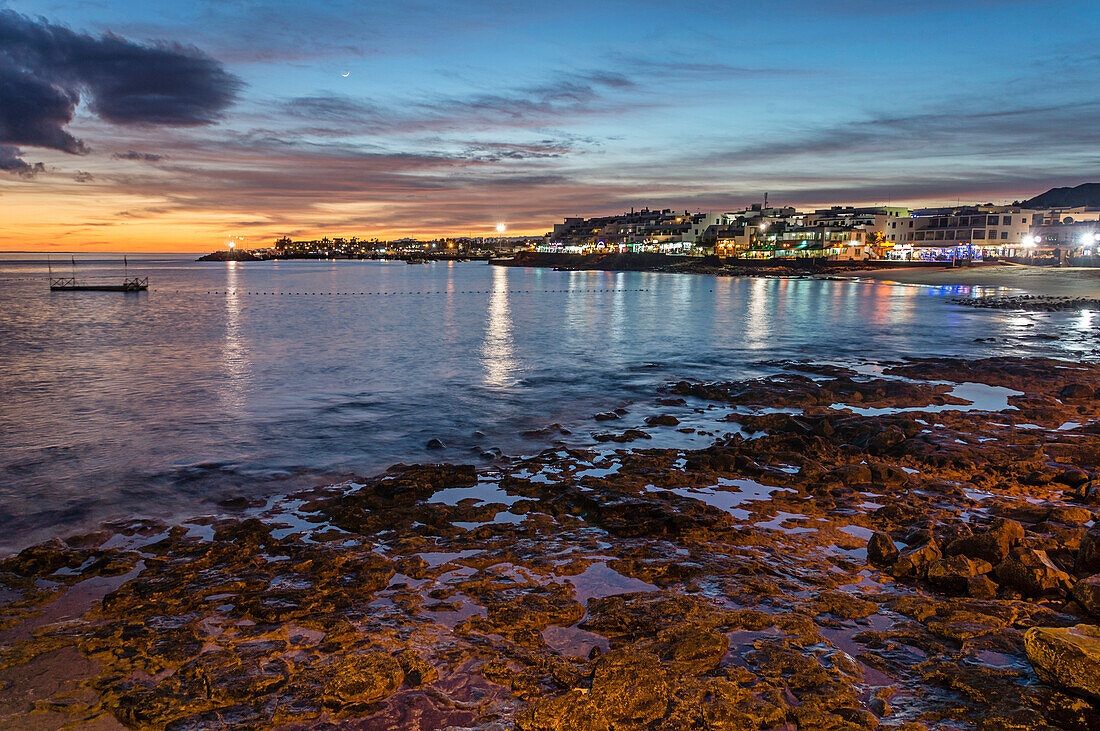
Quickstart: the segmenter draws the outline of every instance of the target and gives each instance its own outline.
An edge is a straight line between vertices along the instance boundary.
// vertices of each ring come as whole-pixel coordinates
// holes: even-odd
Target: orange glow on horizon
[[[499,217],[476,215],[489,205],[480,196],[441,196],[438,201],[416,201],[417,209],[386,201],[346,201],[336,204],[319,203],[293,211],[262,211],[247,213],[240,210],[178,206],[180,198],[117,188],[109,184],[52,181],[45,185],[0,176],[0,252],[69,252],[204,253],[225,249],[231,236],[242,250],[268,248],[284,235],[296,240],[316,240],[325,237],[383,241],[407,238],[423,240],[468,237],[540,237],[567,216],[597,216],[620,212],[630,207],[605,201],[636,199],[635,191],[598,188],[605,198],[592,210],[578,209],[577,201],[591,196],[594,190],[585,186],[568,186],[548,191],[539,210],[524,214],[523,207],[529,201],[530,191],[511,191],[508,212],[511,221],[502,235]],[[791,204],[804,209],[825,208],[839,201]],[[942,205],[942,200],[911,201],[910,207]],[[425,210],[437,212],[438,226],[425,222]],[[728,206],[710,207],[714,210],[737,210],[743,206],[733,201]],[[880,205],[874,201],[844,201],[844,205]],[[375,219],[389,224],[373,227],[366,223]],[[654,207],[684,208],[671,203]],[[546,210],[561,210],[559,215],[547,214]],[[459,224],[478,218],[480,222]]]

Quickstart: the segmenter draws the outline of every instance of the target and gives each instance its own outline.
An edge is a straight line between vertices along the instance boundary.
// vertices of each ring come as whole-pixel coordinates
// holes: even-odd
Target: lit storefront
[[[972,245],[969,241],[964,243],[935,246],[916,246],[909,244],[898,244],[891,248],[887,253],[886,259],[897,261],[982,261],[984,257],[982,247]]]

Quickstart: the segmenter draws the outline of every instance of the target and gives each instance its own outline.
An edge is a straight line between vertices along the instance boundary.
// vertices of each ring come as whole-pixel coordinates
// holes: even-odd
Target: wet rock
[[[977,599],[991,600],[996,598],[999,586],[986,575],[976,575],[967,579],[967,594],[971,597]]]
[[[629,429],[620,434],[597,433],[592,436],[599,442],[609,442],[624,443],[634,441],[640,439],[652,439],[651,435],[641,430],[635,429]]]
[[[583,619],[586,610],[574,599],[574,593],[570,585],[566,583],[544,585],[537,585],[526,587],[520,596],[508,599],[500,603],[487,599],[491,604],[488,609],[488,620],[493,623],[498,632],[505,636],[522,637],[523,633],[533,630],[540,631],[551,625],[569,626]]]
[[[990,572],[994,568],[990,563],[981,559],[971,559],[962,555],[955,555],[942,560],[936,561],[929,565],[927,573],[927,581],[946,592],[959,594],[968,592],[970,579]]]
[[[867,465],[861,464],[852,464],[839,467],[829,472],[829,475],[845,485],[855,485],[868,484],[872,482],[872,471]]]
[[[612,728],[643,728],[664,716],[668,705],[669,673],[655,654],[630,648],[605,652],[596,662],[590,694],[590,701],[601,709],[610,722]]]
[[[1090,481],[1090,475],[1083,470],[1075,468],[1071,468],[1063,471],[1054,477],[1053,481],[1067,486],[1073,490]]]
[[[900,467],[896,465],[879,462],[871,462],[867,465],[871,472],[871,480],[873,483],[889,487],[894,487],[908,484],[911,480],[911,476]]]
[[[437,438],[433,438],[426,443],[426,448],[430,450],[438,450],[443,449],[447,446],[441,440]]]
[[[950,612],[942,618],[928,623],[928,629],[935,636],[961,643],[991,633],[1004,626],[1003,622],[994,617],[982,613],[963,610],[959,610]]]
[[[658,635],[656,641],[650,648],[670,670],[681,675],[686,674],[698,675],[708,673],[717,667],[729,648],[730,641],[726,635],[698,624],[687,624],[663,630]]]
[[[678,418],[668,414],[660,415],[651,416],[645,419],[646,426],[677,426],[680,422]]]
[[[604,421],[617,420],[621,418],[620,415],[612,411],[595,414],[594,419],[597,421]]]
[[[413,650],[409,649],[399,653],[396,658],[404,674],[404,681],[409,687],[417,688],[438,680],[438,671],[433,665],[425,660]]]
[[[609,731],[610,725],[602,710],[590,701],[588,693],[580,689],[574,689],[561,696],[534,705],[516,717],[516,728],[522,731]]]
[[[1075,400],[1084,399],[1091,399],[1095,397],[1096,389],[1088,384],[1076,382],[1064,385],[1058,392],[1059,397],[1063,399]]]
[[[1092,511],[1082,507],[1061,505],[1056,505],[1051,507],[1051,511],[1048,520],[1054,521],[1068,525],[1081,525],[1093,520],[1094,518]]]
[[[871,454],[880,455],[886,454],[906,440],[906,434],[898,425],[889,425],[875,432],[870,438],[867,445],[868,450]]]
[[[633,639],[655,635],[662,630],[687,621],[700,620],[713,614],[701,600],[693,597],[669,594],[652,595],[620,595],[593,599],[588,602],[588,616],[580,627],[613,638]]]
[[[44,543],[25,549],[15,556],[4,560],[0,563],[0,570],[27,577],[32,576],[44,577],[62,568],[75,568],[83,562],[84,557],[81,552],[73,550],[57,537]]]
[[[1100,627],[1084,624],[1066,628],[1034,627],[1025,633],[1024,641],[1027,657],[1041,679],[1045,682],[1100,700]]]
[[[350,706],[374,703],[383,699],[395,691],[403,682],[404,674],[397,660],[385,653],[374,652],[363,654],[347,655],[337,660],[325,688],[323,699],[326,705],[339,708]]]
[[[1009,555],[1013,547],[1024,539],[1024,531],[1022,525],[1016,521],[1004,518],[997,518],[989,530],[953,541],[946,547],[946,554],[951,555],[965,555],[972,558],[981,559],[995,565],[1005,560]]]
[[[1091,614],[1096,617],[1100,617],[1100,573],[1079,581],[1074,585],[1072,593],[1073,597]]]
[[[242,521],[232,520],[217,523],[214,537],[215,541],[235,544],[252,548],[269,545],[272,541],[271,534],[273,527],[258,519],[250,518]]]
[[[867,550],[868,559],[871,563],[877,566],[890,566],[896,561],[900,552],[888,534],[880,532],[875,532],[868,541]]]
[[[1094,525],[1081,539],[1078,553],[1076,557],[1075,572],[1080,576],[1089,576],[1100,572],[1100,526]]]
[[[1041,596],[1053,594],[1068,593],[1074,583],[1071,576],[1057,568],[1044,551],[1029,549],[1015,549],[1013,555],[998,565],[995,570],[998,581],[1004,586],[1018,591],[1027,596]]]
[[[927,575],[928,567],[942,558],[942,551],[937,541],[933,539],[927,543],[903,551],[898,559],[890,570],[891,575],[897,578],[923,578]]]

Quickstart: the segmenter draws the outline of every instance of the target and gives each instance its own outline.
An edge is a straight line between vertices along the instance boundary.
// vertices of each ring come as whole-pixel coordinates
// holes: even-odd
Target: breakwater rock
[[[261,258],[246,251],[240,250],[226,250],[211,253],[198,258],[197,261],[214,261],[218,262],[239,261],[261,261]]]
[[[1100,310],[1100,299],[1079,297],[1061,297],[1034,295],[1017,295],[1015,296],[995,296],[972,298],[957,298],[951,301],[956,304],[974,308],[989,309],[1049,312],[1095,310]]]

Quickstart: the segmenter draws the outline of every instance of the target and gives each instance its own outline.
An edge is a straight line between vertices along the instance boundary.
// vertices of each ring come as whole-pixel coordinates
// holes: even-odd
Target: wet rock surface
[[[868,729],[879,728],[1086,729],[1100,727],[1100,539],[1095,488],[1100,457],[1100,367],[1055,361],[918,359],[861,369],[781,362],[773,376],[733,383],[670,385],[652,417],[622,418],[623,427],[587,448],[563,447],[482,470],[460,465],[396,465],[385,473],[258,504],[233,504],[231,517],[201,516],[174,527],[150,521],[116,522],[93,534],[46,542],[0,562],[0,723],[8,727],[370,729]],[[689,449],[664,446],[669,435],[699,434],[701,413],[721,436]]]

